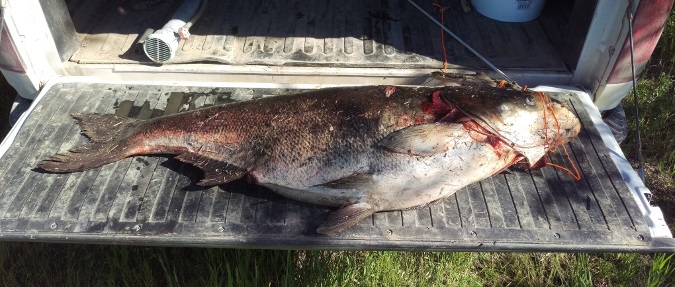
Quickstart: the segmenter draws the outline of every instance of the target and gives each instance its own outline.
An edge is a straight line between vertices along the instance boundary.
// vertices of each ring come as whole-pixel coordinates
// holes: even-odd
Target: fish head
[[[566,143],[578,135],[581,127],[581,123],[571,107],[566,103],[551,98],[546,94],[539,92],[486,87],[467,87],[462,89],[445,90],[441,94],[442,99],[459,110],[478,124],[498,137],[507,144],[527,158],[529,162],[533,165],[546,154],[550,147]]]

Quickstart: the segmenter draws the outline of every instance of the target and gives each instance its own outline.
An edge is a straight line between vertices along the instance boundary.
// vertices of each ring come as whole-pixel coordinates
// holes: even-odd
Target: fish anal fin
[[[444,201],[447,197],[442,197],[444,198],[439,198],[423,204],[409,208],[403,210],[405,211],[410,210],[415,210],[427,208],[431,206],[435,205]]]
[[[420,156],[431,156],[448,151],[448,141],[461,132],[461,125],[442,123],[425,124],[417,125],[398,130],[390,134],[376,145],[389,151],[399,153]]]
[[[375,212],[374,208],[370,204],[363,202],[343,207],[331,212],[326,220],[316,231],[321,234],[332,235],[341,232],[350,227],[355,225],[362,220]]]
[[[357,173],[335,180],[325,183],[317,185],[316,186],[324,187],[334,189],[363,189],[369,187],[373,182],[373,175],[369,173]]]
[[[197,185],[204,186],[213,186],[223,184],[235,180],[244,176],[247,172],[245,169],[231,164],[199,154],[187,152],[176,156],[176,159],[195,166],[204,171],[204,178],[197,183]]]

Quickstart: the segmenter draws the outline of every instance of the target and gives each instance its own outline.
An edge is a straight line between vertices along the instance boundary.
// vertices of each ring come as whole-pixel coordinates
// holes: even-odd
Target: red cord
[[[444,34],[445,35],[444,31],[441,27],[440,33],[441,31],[442,51],[443,49],[444,63],[443,72],[447,74],[447,69],[448,65],[446,49],[445,40]],[[433,6],[437,8],[441,14],[441,23],[444,27],[444,15],[445,7],[441,6],[438,2],[438,0],[434,0]]]
[[[558,145],[562,146],[564,152],[574,172],[567,168],[556,164],[550,163],[546,163],[547,166],[551,166],[562,170],[566,172],[572,176],[576,181],[580,180],[580,174],[573,161],[562,140],[560,129],[560,125],[556,115],[555,114],[552,103],[549,96],[541,92],[537,92],[542,102],[544,113],[543,120],[544,118],[544,125],[545,139],[547,146],[549,142],[548,135],[548,127],[546,113],[550,111],[554,119],[557,130],[557,135],[554,141],[553,147],[548,150],[553,152],[557,151]]]

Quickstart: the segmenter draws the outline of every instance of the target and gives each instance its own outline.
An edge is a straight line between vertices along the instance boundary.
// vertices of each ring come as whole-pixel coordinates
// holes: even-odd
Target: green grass
[[[431,252],[344,252],[310,251],[245,250],[206,248],[183,248],[32,243],[0,243],[0,286],[44,285],[67,286],[105,285],[110,286],[506,286],[667,286],[672,283],[673,269],[672,256],[627,254],[515,253],[453,253]]]
[[[643,147],[643,155],[647,161],[654,163],[658,166],[661,171],[667,173],[672,177],[675,173],[675,133],[663,131],[672,131],[675,127],[675,85],[675,81],[672,74],[660,73],[653,78],[643,78],[639,80],[638,87],[638,99],[640,110],[640,119],[641,135]],[[632,96],[625,98],[623,102],[629,122],[629,135],[626,142],[622,147],[629,157],[635,158],[637,149],[635,136],[635,125],[633,100]]]

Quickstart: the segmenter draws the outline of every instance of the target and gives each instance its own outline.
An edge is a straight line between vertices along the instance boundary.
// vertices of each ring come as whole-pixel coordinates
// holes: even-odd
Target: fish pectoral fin
[[[316,231],[321,234],[332,235],[340,232],[356,224],[365,218],[371,215],[375,212],[374,208],[370,204],[363,202],[343,207],[331,212],[326,220]]]
[[[314,186],[329,188],[334,189],[363,189],[368,187],[373,184],[373,175],[369,173],[357,173],[335,180]]]
[[[223,184],[235,180],[244,176],[247,172],[245,169],[222,161],[198,154],[187,152],[189,153],[184,153],[177,156],[175,158],[181,161],[195,166],[201,169],[204,173],[204,178],[197,183],[199,186],[213,186]]]
[[[391,133],[376,145],[392,152],[420,156],[431,156],[439,153],[443,153],[448,150],[447,143],[448,139],[456,135],[459,130],[459,125],[440,123],[425,124],[417,125],[401,129]]]

